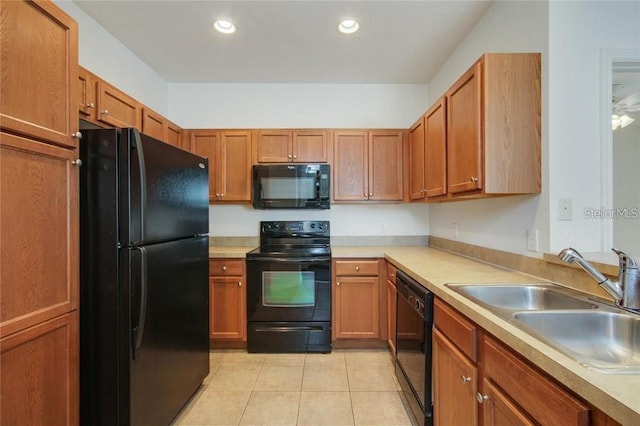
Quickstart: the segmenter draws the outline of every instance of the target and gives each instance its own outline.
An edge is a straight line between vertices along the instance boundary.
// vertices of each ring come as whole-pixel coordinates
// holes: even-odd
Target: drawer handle
[[[222,269],[223,271],[227,271],[227,266],[223,266]]]
[[[479,392],[477,392],[476,395],[476,400],[481,404],[489,398],[487,395],[483,395]]]
[[[355,271],[359,271],[360,269],[359,265],[358,267],[357,265],[355,268]]]
[[[462,375],[461,376],[461,380],[463,384],[467,384],[468,383],[472,380],[471,377],[466,376]]]

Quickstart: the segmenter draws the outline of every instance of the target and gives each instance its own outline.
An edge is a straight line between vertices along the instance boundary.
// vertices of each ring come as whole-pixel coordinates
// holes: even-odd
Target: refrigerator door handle
[[[146,179],[146,169],[144,152],[141,138],[138,131],[133,132],[135,142],[131,146],[132,151],[136,151],[136,155],[140,174],[139,197],[139,241],[146,241],[145,229],[145,218],[146,214],[145,209],[147,202],[147,194],[146,190],[147,186]]]
[[[147,306],[147,270],[146,249],[143,247],[135,247],[131,249],[136,250],[140,252],[139,262],[140,280],[140,290],[139,292],[140,296],[138,318],[137,326],[132,329],[133,344],[132,345],[132,358],[136,360],[137,352],[141,345],[145,327]]]

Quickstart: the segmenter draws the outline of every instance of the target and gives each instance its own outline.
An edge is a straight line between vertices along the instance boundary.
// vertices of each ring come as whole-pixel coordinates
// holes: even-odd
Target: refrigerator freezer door
[[[168,424],[196,390],[209,371],[209,342],[208,237],[194,238],[131,248],[122,251],[126,263],[124,271],[130,271],[124,285],[130,289],[130,322],[131,332],[128,341],[130,345],[128,361],[130,388],[129,400],[131,425]]]
[[[120,154],[119,158],[121,230],[121,243],[126,246],[139,245],[208,233],[208,192],[208,165],[207,160],[140,133],[134,129],[121,129]]]

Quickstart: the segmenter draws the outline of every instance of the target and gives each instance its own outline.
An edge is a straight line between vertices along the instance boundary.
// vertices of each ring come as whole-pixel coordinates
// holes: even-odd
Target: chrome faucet
[[[612,248],[619,258],[619,270],[618,281],[611,281],[586,260],[582,256],[578,251],[572,248],[566,248],[559,253],[558,257],[566,263],[573,263],[575,262],[603,287],[605,291],[613,297],[616,304],[622,307],[636,311],[640,311],[640,266],[637,261],[622,251]]]

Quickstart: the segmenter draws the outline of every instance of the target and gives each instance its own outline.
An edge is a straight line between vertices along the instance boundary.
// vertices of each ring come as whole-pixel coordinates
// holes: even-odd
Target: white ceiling
[[[432,0],[394,1],[367,0],[353,1],[322,0],[202,1],[175,0],[169,1],[121,1],[75,0],[76,4],[111,33],[168,82],[219,83],[428,83],[443,63],[491,5],[491,1]],[[362,27],[358,33],[347,37],[337,31],[337,22],[346,17],[356,18]],[[237,31],[231,35],[218,34],[212,27],[213,19],[226,18],[236,23]]]

